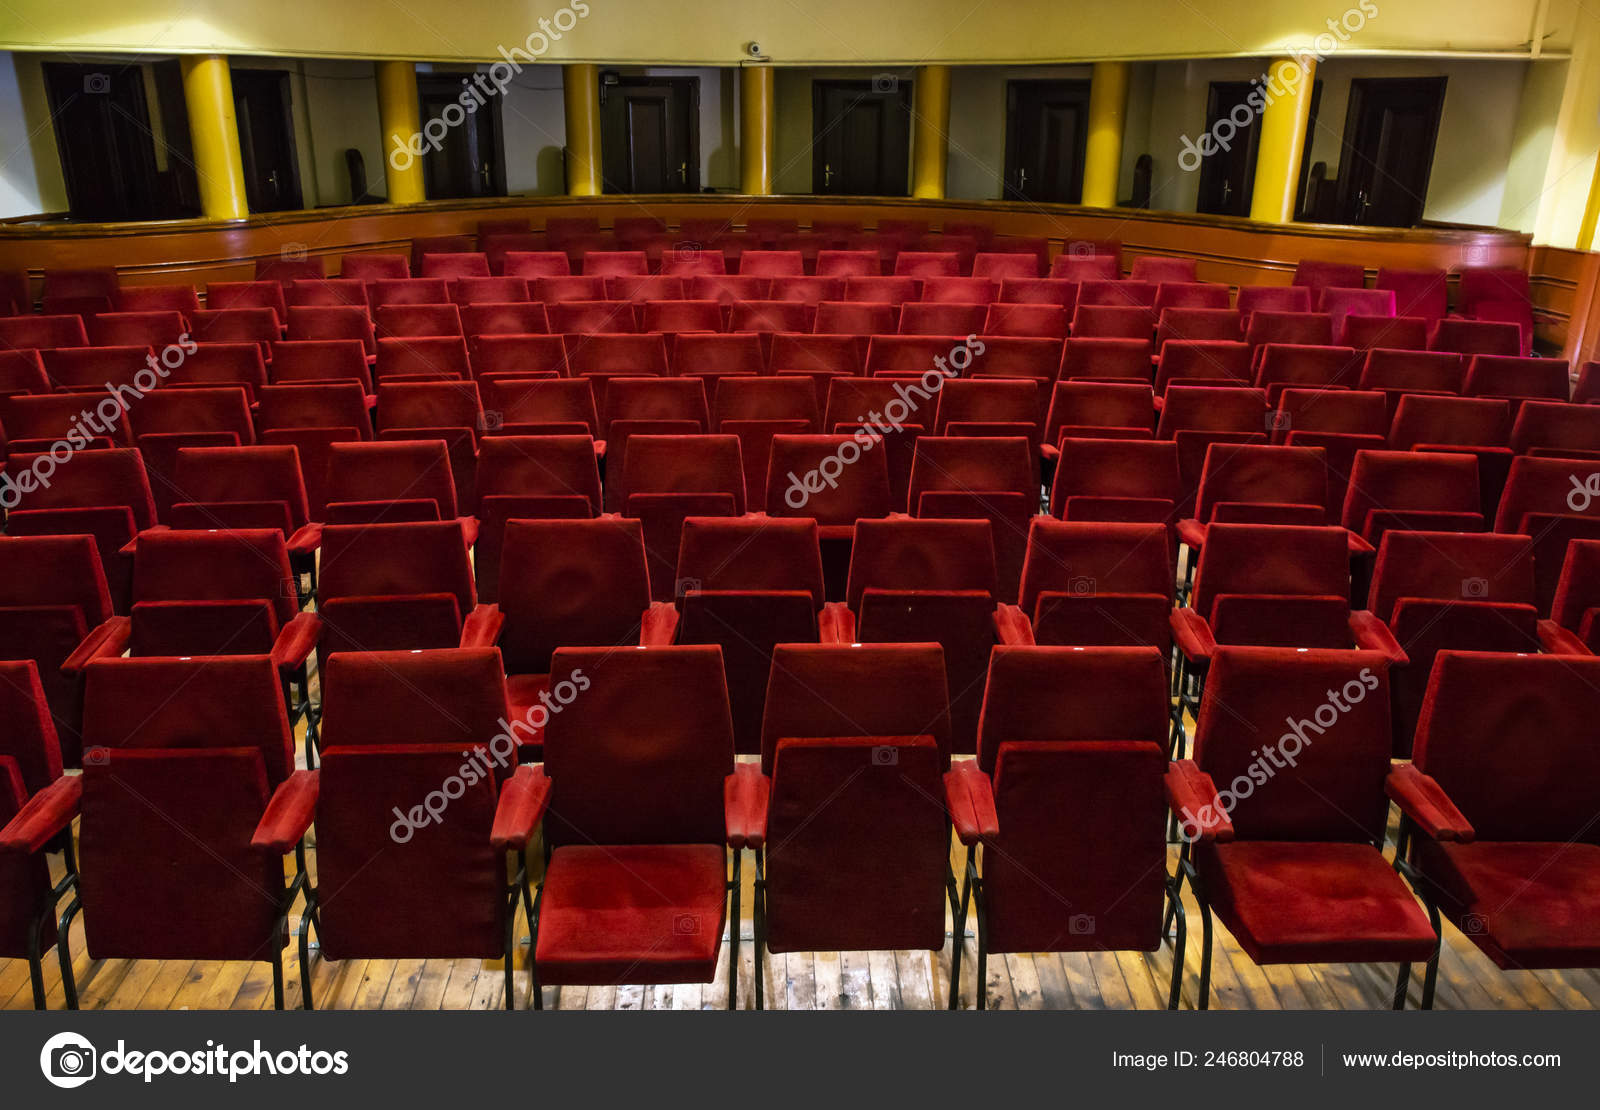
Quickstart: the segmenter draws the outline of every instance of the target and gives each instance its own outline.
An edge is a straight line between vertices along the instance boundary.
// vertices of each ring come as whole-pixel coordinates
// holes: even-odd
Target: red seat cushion
[[[719,845],[685,845],[563,846],[554,853],[545,879],[535,960],[541,985],[657,984],[707,982],[714,977],[726,905],[725,850]]]
[[[1584,843],[1488,841],[1462,844],[1418,842],[1416,858],[1422,871],[1441,896],[1441,907],[1500,968],[1550,968],[1593,967],[1600,963],[1600,847]]]
[[[1247,841],[1212,845],[1197,856],[1207,894],[1215,910],[1249,956],[1258,964],[1414,961],[1428,960],[1436,943],[1426,913],[1380,853],[1368,844],[1277,841]]]
[[[508,720],[514,724],[513,735],[518,743],[522,762],[539,762],[543,757],[543,740],[544,726],[548,721],[547,713],[533,714],[533,709],[541,704],[540,694],[549,690],[550,678],[549,674],[509,674],[506,679],[507,697],[510,713]]]

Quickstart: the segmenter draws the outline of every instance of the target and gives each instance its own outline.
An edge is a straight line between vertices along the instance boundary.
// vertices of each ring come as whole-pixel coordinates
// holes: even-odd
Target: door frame
[[[283,208],[265,209],[260,211],[287,211],[300,210],[305,208],[295,122],[291,74],[289,70],[240,67],[234,69],[231,74],[236,104],[239,97],[240,74],[248,74],[243,83],[265,84],[268,77],[276,79],[283,113],[282,118],[286,140],[286,148],[291,176],[289,195],[292,203]],[[241,135],[241,162],[247,162],[250,156]],[[251,211],[258,210],[253,205]]]
[[[468,118],[473,118],[486,111],[493,113],[491,180],[486,191],[475,196],[490,197],[507,195],[507,170],[505,154],[503,115],[501,111],[501,96],[481,97],[482,102]],[[475,71],[435,71],[417,74],[419,117],[426,117],[423,108],[423,96],[425,91],[437,94],[449,90],[457,95],[448,98],[454,103],[462,88],[471,87],[462,84],[462,77],[470,79]],[[422,159],[426,192],[430,199],[434,198],[434,190],[429,188],[431,173],[428,160],[425,155]],[[423,125],[428,122],[427,118],[422,118]]]
[[[1005,149],[1001,187],[1001,199],[1015,199],[1030,203],[1081,203],[1083,174],[1086,162],[1088,131],[1086,126],[1082,135],[1076,172],[1072,190],[1078,197],[1077,201],[1033,202],[1020,195],[1010,196],[1013,181],[1019,169],[1021,138],[1017,124],[1017,106],[1014,100],[1023,86],[1081,86],[1085,107],[1087,125],[1087,111],[1091,82],[1089,78],[1012,78],[1005,82]]]
[[[688,119],[688,136],[687,179],[681,192],[687,194],[698,194],[701,190],[700,77],[696,75],[647,75],[635,76],[613,73],[603,73],[600,80],[598,107],[602,115],[602,128],[604,128],[603,115],[608,91],[622,86],[637,88],[685,88],[689,91],[686,112]],[[602,130],[601,159],[603,192],[627,195],[623,189],[614,189],[605,176],[604,134]]]
[[[1353,199],[1351,175],[1347,172],[1347,157],[1354,150],[1366,97],[1375,84],[1400,82],[1421,88],[1430,86],[1436,94],[1427,143],[1428,155],[1421,181],[1421,196],[1417,199],[1417,215],[1408,228],[1420,224],[1425,214],[1427,193],[1437,149],[1437,140],[1443,112],[1448,76],[1443,75],[1434,77],[1376,77],[1352,79],[1341,143],[1337,201],[1339,215],[1353,226],[1389,226],[1385,225],[1358,225],[1351,220]]]
[[[900,108],[907,116],[906,173],[899,192],[876,195],[903,197],[910,195],[911,150],[913,129],[910,124],[913,100],[913,79],[893,74],[881,74],[868,78],[812,78],[812,116],[811,139],[812,165],[812,193],[818,195],[849,195],[828,193],[823,179],[824,170],[816,155],[822,136],[819,132],[819,123],[824,117],[824,90],[830,88],[862,90],[887,101],[892,92]]]
[[[164,218],[157,200],[160,184],[149,102],[141,62],[86,62],[73,60],[68,56],[41,61],[41,77],[61,167],[64,190],[68,198],[69,219],[107,220],[105,216],[82,217],[78,213],[82,198],[74,198],[75,171],[81,183],[82,169],[73,170],[70,144],[62,142],[59,133],[65,107],[79,97],[103,94],[90,88],[92,77],[105,77],[109,83],[112,70],[119,76],[131,69],[137,78],[138,97],[129,107],[133,124],[146,138],[122,153],[132,157],[143,182],[131,183],[119,172],[116,181],[116,192],[123,214],[115,219],[130,221],[156,220]],[[82,89],[62,97],[59,83],[65,77],[80,85]],[[149,196],[140,196],[147,188]]]

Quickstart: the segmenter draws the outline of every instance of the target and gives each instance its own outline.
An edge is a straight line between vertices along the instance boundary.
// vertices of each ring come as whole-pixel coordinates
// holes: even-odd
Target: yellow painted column
[[[1086,152],[1081,201],[1085,206],[1112,208],[1116,206],[1129,87],[1129,64],[1122,62],[1101,62],[1094,65],[1092,72]]]
[[[245,218],[248,212],[242,161],[228,59],[221,55],[183,56],[180,63],[202,210],[204,218],[220,220]]]
[[[415,63],[409,61],[389,60],[376,63],[376,73],[380,120],[385,156],[385,173],[388,202],[395,204],[419,203],[426,199],[422,157],[424,145]]]
[[[740,134],[741,190],[748,195],[771,195],[773,191],[773,173],[775,138],[775,116],[774,71],[770,65],[748,65],[740,69]]]
[[[912,182],[911,195],[916,198],[935,199],[945,198],[950,107],[950,67],[946,65],[921,66],[916,72],[913,85]]]
[[[1269,79],[1263,92],[1266,103],[1262,113],[1250,217],[1259,221],[1286,223],[1293,221],[1315,74],[1315,60],[1308,56],[1274,59],[1268,68]]]
[[[599,109],[599,67],[593,64],[568,64],[563,67],[568,193],[575,196],[593,196],[602,194],[601,157],[602,146]]]

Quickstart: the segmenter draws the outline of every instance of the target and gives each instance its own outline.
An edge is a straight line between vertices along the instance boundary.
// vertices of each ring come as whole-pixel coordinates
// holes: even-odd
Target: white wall
[[[44,91],[38,56],[0,52],[0,219],[66,211],[69,205]]]

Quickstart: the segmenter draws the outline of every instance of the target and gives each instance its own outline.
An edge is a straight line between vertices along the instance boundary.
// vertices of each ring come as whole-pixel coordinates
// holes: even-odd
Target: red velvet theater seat
[[[1539,637],[1546,652],[1553,654],[1600,654],[1600,579],[1600,540],[1577,540],[1569,541],[1549,619],[1540,620],[1538,627]]]
[[[180,367],[171,370],[165,381],[169,391],[179,387],[202,387],[237,386],[245,390],[248,400],[254,404],[257,390],[268,384],[263,352],[269,349],[262,341],[243,342],[199,342]]]
[[[36,663],[26,660],[0,663],[0,799],[0,957],[28,962],[34,1009],[47,1008],[42,956],[48,947],[56,946],[58,902],[77,885],[76,864],[69,833],[49,835],[50,813],[75,809],[82,790],[82,780],[63,776],[62,757]],[[75,993],[71,956],[60,946],[57,950],[62,979],[69,993]],[[62,852],[63,878],[53,883],[45,853]]]
[[[722,377],[716,383],[713,394],[712,431],[738,436],[745,475],[745,503],[750,508],[764,504],[772,439],[779,434],[815,434],[820,431],[820,417],[814,381],[808,377],[792,375],[780,377]]]
[[[1368,450],[1357,453],[1341,518],[1343,526],[1375,546],[1388,529],[1478,532],[1487,530],[1482,512],[1478,460],[1471,454]]]
[[[1059,457],[1059,442],[1065,438],[1115,438],[1148,439],[1152,437],[1155,411],[1153,389],[1145,384],[1075,380],[1054,383],[1041,446],[1042,457],[1052,462]]]
[[[322,258],[293,259],[280,257],[272,259],[257,259],[254,269],[254,280],[259,281],[274,281],[286,287],[295,281],[322,279],[325,275],[324,262]]]
[[[487,429],[492,433],[501,435],[576,434],[588,435],[597,440],[597,455],[604,455],[606,446],[600,435],[600,425],[593,389],[585,379],[497,379],[482,384],[482,397]]]
[[[282,953],[288,942],[287,915],[303,891],[309,895],[303,840],[312,818],[318,788],[315,772],[294,770],[293,740],[271,657],[251,656],[100,660],[87,668],[84,735],[86,755],[81,808],[79,897],[63,916],[63,925],[81,908],[90,959],[271,961],[275,1006],[284,1007]],[[64,830],[74,811],[64,808],[47,832]],[[285,875],[284,856],[295,853],[292,878]]]
[[[287,286],[286,298],[289,307],[342,306],[368,308],[367,281],[355,279],[331,278],[318,278],[313,280],[295,280]]]
[[[438,336],[459,336],[464,334],[459,306],[452,304],[435,304],[382,305],[373,311],[375,331],[380,338],[396,338]]]
[[[1438,322],[1430,332],[1429,349],[1456,352],[1467,356],[1482,355],[1519,358],[1522,352],[1522,337],[1520,328],[1515,323],[1447,318]]]
[[[1448,294],[1445,271],[1441,270],[1407,270],[1379,268],[1375,282],[1375,288],[1393,290],[1396,295],[1396,316],[1401,317],[1419,317],[1428,321],[1430,328],[1445,317],[1448,309]]]
[[[1155,391],[1158,397],[1164,395],[1169,385],[1175,383],[1193,386],[1237,387],[1250,385],[1252,376],[1250,348],[1246,343],[1220,340],[1187,340],[1171,339],[1161,345],[1157,361]]]
[[[736,1006],[738,964],[737,893],[732,914],[727,913],[729,891],[738,891],[740,852],[734,851],[731,881],[728,876],[726,845],[742,846],[738,833],[750,810],[725,785],[734,782],[733,739],[719,650],[711,645],[618,652],[600,648],[562,648],[552,659],[557,689],[572,688],[576,702],[570,711],[550,713],[546,730],[544,835],[551,854],[538,899],[534,929],[535,1007],[543,985],[706,982],[713,979],[726,921],[733,920],[727,1005]]]
[[[1520,405],[1510,438],[1510,448],[1517,454],[1531,454],[1549,457],[1591,458],[1600,452],[1600,408],[1578,403],[1527,401]]]
[[[95,316],[89,326],[91,341],[97,346],[117,346],[122,345],[149,346],[159,353],[166,347],[180,345],[187,334],[187,326],[182,313],[175,311],[153,311],[149,312],[107,312]]]
[[[410,266],[407,257],[401,254],[374,253],[370,254],[349,254],[341,257],[340,277],[361,280],[406,279],[410,276]]]
[[[1578,539],[1600,539],[1600,498],[1587,495],[1600,487],[1600,463],[1524,456],[1514,459],[1494,522],[1494,532],[1533,536],[1536,596],[1540,614],[1549,615],[1569,543]]]
[[[1163,654],[1154,648],[997,647],[990,660],[976,762],[953,763],[944,781],[955,829],[968,854],[961,908],[955,919],[949,1007],[959,1003],[961,942],[974,893],[983,909],[977,919],[976,1007],[986,1008],[988,956],[992,953],[1154,950],[1162,943],[1162,893],[1177,893],[1168,876],[1160,820],[1167,760],[1164,747],[1168,691]],[[1179,925],[1167,1008],[1176,1009],[1182,982],[1185,925]]]
[[[1226,284],[1194,281],[1162,282],[1158,285],[1154,306],[1161,315],[1168,309],[1190,310],[1195,309],[1225,311],[1231,308],[1231,290]]]
[[[146,368],[153,352],[148,345],[134,344],[55,349],[41,352],[47,374],[56,389],[70,392],[104,394],[110,386],[131,402],[139,398],[122,392],[130,387],[137,388],[141,375],[148,386],[153,373]]]
[[[296,306],[289,308],[286,333],[288,340],[317,340],[356,339],[361,341],[370,360],[376,353],[376,339],[373,327],[365,306],[347,305]]]
[[[478,462],[476,499],[482,528],[474,552],[474,566],[479,595],[485,603],[497,600],[506,523],[513,519],[578,519],[595,517],[601,513],[601,485],[593,439],[586,435],[490,436],[483,441]]]
[[[1329,288],[1360,289],[1365,285],[1365,268],[1358,264],[1340,263],[1308,259],[1302,259],[1297,262],[1292,284],[1311,290],[1313,301],[1319,300]]]
[[[1284,344],[1271,343],[1261,347],[1257,353],[1254,385],[1267,391],[1269,404],[1276,405],[1284,388],[1354,388],[1362,364],[1358,352],[1349,347]]]
[[[1536,623],[1533,546],[1529,536],[1461,533],[1390,531],[1380,546],[1367,607],[1404,644],[1409,661],[1391,670],[1396,755],[1407,756],[1434,660],[1441,649],[1535,653],[1539,647]]]
[[[816,523],[811,519],[690,517],[684,522],[677,564],[676,601],[680,613],[676,644],[720,644],[728,682],[736,749],[741,754],[759,753],[761,723],[773,647],[779,643],[818,643],[820,624],[831,618],[839,604],[826,605]]]
[[[270,384],[319,383],[351,380],[359,385],[364,396],[372,393],[371,373],[362,342],[354,339],[282,341],[272,344],[268,372]]]
[[[1169,387],[1163,398],[1156,434],[1158,439],[1172,440],[1177,446],[1183,495],[1179,506],[1183,516],[1193,515],[1194,496],[1197,492],[1207,452],[1213,444],[1268,443],[1270,411],[1264,391],[1242,387],[1194,386],[1180,383]]]
[[[39,482],[31,493],[20,489],[17,506],[7,515],[6,534],[20,536],[87,534],[94,536],[116,611],[126,613],[131,583],[131,559],[124,549],[139,532],[156,525],[155,508],[143,462],[137,451],[125,449],[81,451],[53,473],[49,486]],[[37,468],[46,455],[13,454],[6,460],[6,473],[13,483],[24,470],[42,474]],[[28,400],[14,397],[13,404]]]
[[[89,341],[81,317],[74,314],[60,315],[25,315],[0,318],[0,343],[11,349],[44,349],[87,346]]]
[[[909,502],[915,518],[973,519],[990,521],[998,576],[995,600],[1010,603],[1016,600],[1029,522],[1039,509],[1039,489],[1037,440],[1026,436],[1003,434],[924,436],[918,439],[909,488]],[[1027,425],[996,428],[1000,433],[1029,429]]]
[[[1297,285],[1281,286],[1243,285],[1239,287],[1236,302],[1236,309],[1246,321],[1256,312],[1284,313],[1311,313],[1314,299],[1309,288]]]
[[[846,600],[849,618],[830,623],[829,633],[838,643],[937,643],[942,645],[948,678],[953,741],[957,751],[972,751],[981,703],[981,690],[990,650],[997,641],[996,604],[998,592],[991,524],[986,520],[859,520],[852,550]]]
[[[323,626],[318,644],[319,671],[330,655],[339,651],[390,651],[477,645],[491,640],[499,618],[492,605],[479,605],[466,548],[454,522],[421,521],[385,524],[329,525],[324,530],[316,606]]]
[[[617,490],[622,515],[640,520],[648,558],[652,600],[669,603],[675,595],[675,564],[684,520],[690,516],[736,517],[745,514],[745,476],[736,435],[644,435],[631,436],[621,460],[621,475],[613,474],[612,488]]]
[[[1050,496],[1050,515],[1069,521],[1157,522],[1170,529],[1176,524],[1181,497],[1177,445],[1173,442],[1117,438],[1062,438],[1058,441],[1059,457]]]
[[[763,725],[761,766],[741,765],[731,790],[749,801],[751,814],[735,844],[756,850],[756,1005],[763,1006],[764,952],[941,949],[945,942],[945,904],[957,905],[949,858],[948,807],[966,809],[965,795],[946,805],[941,776],[949,766],[950,734],[943,661],[935,643],[847,646],[790,644],[777,646]]]
[[[119,656],[127,649],[128,627],[125,620],[113,618],[111,600],[93,537],[82,535],[0,538],[0,658],[12,661],[34,661],[67,766],[80,765],[83,668],[90,659]]]
[[[1173,558],[1166,528],[1158,523],[1066,522],[1040,516],[1031,522],[1018,605],[1003,605],[996,612],[1001,643],[1010,645],[1085,646],[1153,646],[1161,649],[1163,659],[1170,657],[1172,641],[1169,620],[1174,598]]]
[[[1197,1008],[1209,1006],[1211,950],[1210,914],[1215,913],[1253,963],[1400,963],[1394,1006],[1403,1009],[1411,962],[1437,959],[1439,934],[1381,852],[1389,804],[1384,792],[1391,748],[1386,657],[1376,652],[1295,651],[1281,648],[1225,648],[1218,652],[1209,681],[1213,695],[1200,710],[1194,759],[1175,762],[1167,775],[1167,801],[1183,832],[1182,876],[1193,882],[1205,925]]]
[[[191,285],[138,285],[119,288],[116,292],[113,301],[117,313],[179,312],[185,319],[200,307],[198,296]]]
[[[1597,765],[1592,726],[1600,705],[1600,660],[1446,651],[1437,659],[1418,730],[1413,765],[1395,768],[1389,788],[1403,815],[1401,850],[1408,861],[1407,875],[1432,912],[1444,915],[1501,969],[1592,968],[1600,964],[1600,846],[1595,843]]]
[[[1178,521],[1178,537],[1191,550],[1191,560],[1201,554],[1210,524],[1217,522],[1321,526],[1326,521],[1328,480],[1325,454],[1320,448],[1218,443],[1208,449],[1196,498],[1195,517]],[[1357,544],[1357,551],[1365,551],[1365,544]]]
[[[324,959],[469,958],[504,959],[505,1008],[514,1009],[515,915],[519,898],[531,913],[525,853],[540,816],[545,778],[538,768],[517,766],[515,747],[506,731],[509,712],[498,651],[484,647],[400,652],[341,653],[330,659],[324,676],[326,744],[317,805],[319,890],[315,926]],[[303,921],[299,933],[304,1007],[312,1008],[309,938]],[[442,813],[424,812],[425,801],[452,780],[463,784]]]
[[[1155,256],[1145,256],[1134,259],[1129,276],[1130,281],[1156,283],[1197,282],[1195,259]]]
[[[1469,396],[1507,398],[1515,407],[1528,400],[1568,401],[1570,364],[1561,359],[1525,358],[1489,353],[1472,355],[1467,363],[1467,373],[1462,392]]]
[[[135,442],[146,465],[159,520],[169,523],[173,503],[183,497],[176,483],[177,454],[187,447],[224,447],[253,445],[255,438],[247,393],[238,386],[162,390],[141,399],[132,417]]]
[[[550,687],[551,654],[560,647],[616,647],[671,644],[678,617],[672,602],[652,603],[640,521],[613,516],[592,519],[513,519],[506,524],[497,606],[505,621],[499,633],[513,713],[522,717]],[[535,760],[543,739],[540,728],[518,733],[518,743]]]
[[[1429,322],[1417,316],[1401,317],[1364,316],[1352,314],[1346,316],[1336,337],[1338,343],[1369,352],[1376,349],[1426,351]]]
[[[20,394],[42,394],[50,392],[51,386],[46,374],[42,360],[37,350],[27,349],[23,350],[0,350],[0,396],[12,396]]]
[[[765,500],[767,514],[776,517],[811,517],[818,523],[829,600],[843,599],[856,524],[861,520],[886,518],[894,510],[885,448],[893,445],[884,439],[867,448],[852,434],[827,435],[775,435],[772,440]]]
[[[327,524],[357,524],[384,521],[456,521],[467,549],[476,542],[477,520],[469,515],[458,515],[456,488],[445,440],[439,439],[386,442],[334,442],[329,451],[326,519]]]
[[[458,508],[468,511],[474,510],[477,441],[485,422],[477,384],[471,381],[384,381],[378,387],[376,416],[377,438],[382,441],[443,439],[448,445]]]

